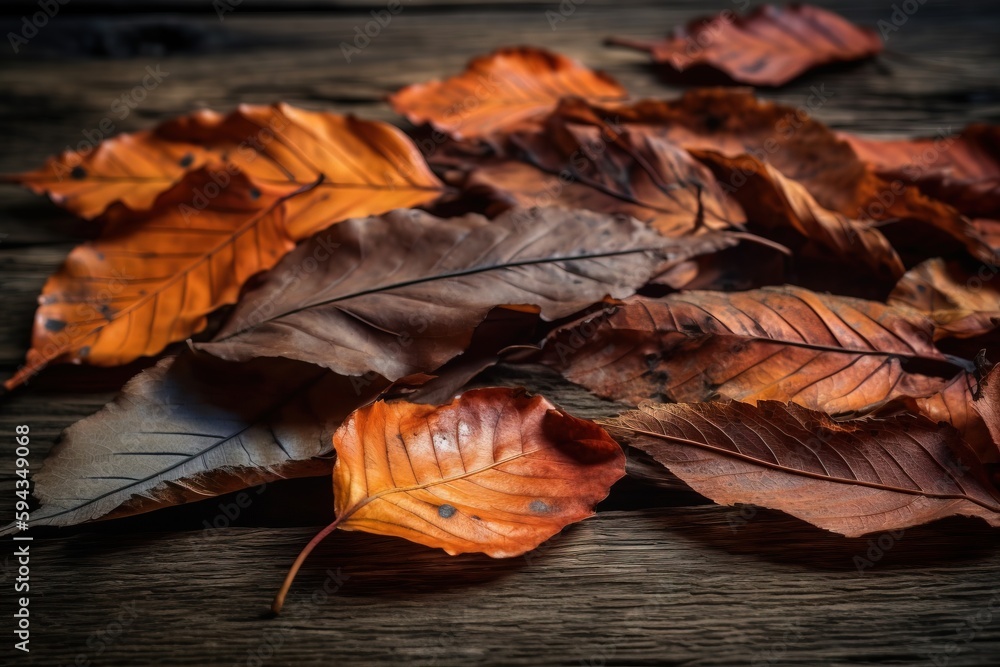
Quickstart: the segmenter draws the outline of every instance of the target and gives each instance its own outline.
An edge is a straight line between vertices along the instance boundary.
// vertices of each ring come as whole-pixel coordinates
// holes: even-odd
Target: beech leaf
[[[492,221],[475,214],[444,220],[419,211],[396,211],[377,218],[347,220],[302,244],[269,273],[258,288],[247,293],[212,342],[195,344],[197,348],[233,361],[265,356],[292,358],[324,366],[340,374],[358,376],[373,372],[390,380],[434,370],[466,349],[474,329],[496,305],[536,306],[542,319],[549,321],[571,315],[607,297],[620,298],[630,295],[657,274],[661,265],[702,251],[703,246],[719,247],[718,237],[666,239],[631,218],[553,208],[512,211]]]
[[[818,66],[860,60],[874,56],[882,50],[882,42],[874,31],[856,26],[835,13],[810,5],[793,4],[783,7],[768,5],[759,6],[746,16],[739,16],[729,9],[716,16],[695,19],[683,27],[676,28],[662,40],[646,42],[624,38],[610,38],[607,43],[636,49],[650,53],[652,60],[675,74],[688,75],[680,79],[686,83],[702,83],[724,81],[762,86],[782,86],[805,72]]]
[[[333,472],[335,521],[316,536],[298,557],[272,607],[277,613],[300,565],[315,545],[337,528],[401,537],[454,554],[481,552],[496,558],[516,557],[536,547],[568,525],[591,516],[596,503],[606,497],[611,486],[625,474],[625,453],[597,424],[567,415],[540,396],[529,397],[520,389],[488,388],[469,391],[445,406],[380,401],[354,412],[332,437],[337,459]]]
[[[457,139],[485,137],[501,130],[507,131],[552,109],[562,97],[577,96],[596,101],[611,101],[625,98],[628,94],[613,78],[600,72],[595,72],[567,57],[538,48],[522,46],[499,49],[491,54],[472,59],[463,73],[445,80],[409,85],[391,96],[389,100],[394,109],[415,124],[427,123]]]
[[[693,404],[647,404],[604,423],[619,440],[647,452],[696,491],[721,504],[749,503],[783,511],[825,529],[851,537],[906,528],[951,515],[978,516],[993,526],[1000,526],[1000,500],[976,457],[954,430],[913,415],[839,422],[822,413],[791,404],[764,401],[755,406],[734,401]]]
[[[544,347],[544,361],[599,395],[636,404],[648,399],[691,402],[725,398],[750,402],[766,399],[797,403],[834,414],[866,413],[899,396],[927,397],[943,389],[947,379],[909,370],[909,366],[939,371],[949,378],[963,370],[964,362],[941,354],[932,343],[932,323],[914,311],[894,309],[880,303],[816,293],[792,286],[734,293],[689,291],[654,299],[633,297],[609,314],[588,315],[551,334]]]

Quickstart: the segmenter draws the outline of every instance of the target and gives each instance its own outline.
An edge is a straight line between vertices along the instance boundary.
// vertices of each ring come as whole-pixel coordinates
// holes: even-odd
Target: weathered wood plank
[[[265,612],[286,567],[314,529],[230,529],[223,532],[101,533],[33,543],[34,635],[31,658],[18,664],[71,664],[81,654],[100,665],[312,664],[523,665],[813,665],[929,664],[933,655],[947,656],[951,666],[989,664],[1000,652],[1000,561],[995,534],[963,520],[908,531],[871,567],[859,573],[853,561],[870,549],[866,540],[845,540],[790,519],[762,512],[737,531],[730,526],[731,509],[712,507],[605,513],[573,527],[525,558],[500,561],[473,555],[453,557],[400,540],[355,533],[336,533],[318,549],[297,581],[282,617],[267,620]],[[953,642],[958,652],[940,653]],[[967,625],[979,615],[978,631]],[[324,600],[323,586],[336,591]]]

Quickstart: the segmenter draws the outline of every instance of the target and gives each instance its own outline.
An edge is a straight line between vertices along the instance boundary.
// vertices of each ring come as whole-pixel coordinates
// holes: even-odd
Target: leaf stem
[[[305,560],[315,547],[337,528],[340,522],[350,514],[346,512],[339,516],[331,523],[319,532],[301,551],[286,575],[283,583],[272,603],[271,608],[272,613],[276,615],[280,613],[289,590],[298,572]]]

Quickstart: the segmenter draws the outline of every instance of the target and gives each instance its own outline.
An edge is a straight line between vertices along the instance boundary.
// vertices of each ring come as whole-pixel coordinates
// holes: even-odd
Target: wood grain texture
[[[971,521],[954,520],[909,530],[860,574],[852,558],[867,558],[868,541],[843,539],[765,510],[686,506],[704,502],[691,493],[620,483],[598,513],[523,559],[496,561],[473,556],[451,557],[403,541],[356,534],[336,535],[315,554],[279,620],[261,618],[287,566],[333,507],[327,479],[248,491],[251,503],[232,521],[222,513],[238,495],[75,531],[40,533],[32,547],[32,654],[15,656],[9,644],[0,648],[2,664],[59,664],[142,665],[262,664],[571,665],[882,665],[925,665],[953,642],[948,666],[997,665],[1000,648],[999,586],[998,537]],[[510,43],[539,44],[611,73],[637,96],[674,96],[679,90],[659,84],[643,55],[599,46],[609,33],[654,38],[698,15],[732,7],[731,2],[589,0],[552,25],[545,12],[559,12],[559,2],[478,3],[410,3],[348,64],[340,48],[383,2],[246,2],[220,22],[207,2],[143,4],[143,8],[182,8],[172,16],[99,15],[118,3],[74,1],[18,55],[0,48],[0,120],[6,131],[0,173],[35,168],[49,155],[81,142],[108,117],[117,131],[142,129],[205,105],[226,112],[239,103],[288,103],[399,123],[382,98],[407,83],[457,74],[469,58]],[[975,121],[1000,122],[1000,83],[988,67],[1000,59],[1000,6],[984,0],[927,3],[889,36],[886,55],[853,68],[815,73],[765,97],[796,106],[806,104],[815,85],[830,94],[812,113],[837,129],[888,136],[929,135]],[[29,343],[34,303],[46,277],[90,230],[43,200],[5,185],[0,197],[0,372],[13,371]],[[36,469],[62,429],[103,406],[138,367],[116,370],[52,369],[0,404],[0,437],[26,422],[32,429],[32,464]],[[493,370],[478,384],[526,384],[577,417],[613,415],[621,406],[595,398],[539,368]],[[110,108],[158,64],[171,74],[123,119]],[[862,25],[891,19],[892,3],[819,2]],[[350,577],[325,605],[303,602],[337,568]],[[0,33],[20,29],[20,15],[37,5],[4,5]],[[0,468],[0,498],[11,499],[13,454],[8,448]],[[14,575],[9,541],[0,554],[0,580],[8,587]],[[0,612],[9,621],[12,594],[3,595]],[[136,617],[118,634],[117,616],[129,619],[134,601]],[[206,532],[203,522],[240,525]],[[1,501],[0,520],[10,519],[11,502]],[[337,4],[336,12],[303,12]]]

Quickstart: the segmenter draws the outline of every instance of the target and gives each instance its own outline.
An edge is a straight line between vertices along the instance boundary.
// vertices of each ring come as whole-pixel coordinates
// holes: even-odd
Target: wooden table
[[[594,518],[569,529],[526,557],[501,562],[477,556],[451,557],[404,541],[354,533],[334,534],[310,559],[280,619],[264,618],[271,597],[299,548],[332,513],[329,479],[271,485],[222,530],[205,529],[232,509],[229,497],[89,528],[39,533],[31,548],[31,654],[12,650],[11,588],[16,572],[12,542],[2,548],[4,665],[269,664],[572,665],[1000,665],[1000,553],[997,533],[972,520],[951,520],[909,530],[897,538],[845,539],[764,509],[714,507],[692,493],[623,483]],[[142,3],[149,14],[127,14],[126,2],[72,0],[15,56],[5,41],[0,48],[0,122],[4,137],[0,173],[29,169],[98,128],[114,101],[138,84],[149,66],[169,74],[123,121],[114,115],[116,131],[134,130],[205,105],[226,110],[241,102],[267,103],[275,100],[397,122],[382,97],[406,83],[458,72],[469,57],[508,43],[545,45],[611,72],[638,95],[669,96],[678,92],[657,82],[639,54],[600,46],[608,33],[650,37],[698,14],[743,4],[738,2],[570,0],[545,2],[403,2],[404,9],[348,64],[340,48],[382,3],[243,1],[220,22],[208,0]],[[1000,7],[996,2],[929,2],[888,35],[888,54],[874,63],[815,74],[766,97],[803,105],[812,86],[825,86],[831,97],[814,115],[838,129],[887,134],[936,134],[975,121],[1000,122]],[[42,200],[7,185],[0,189],[0,369],[5,375],[21,361],[28,342],[36,294],[73,244],[94,231]],[[0,404],[0,433],[13,434],[15,424],[31,425],[35,469],[62,429],[108,402],[134,368],[107,371],[53,370]],[[536,368],[495,370],[479,383],[525,384],[581,416],[607,415],[618,409]],[[822,2],[860,23],[892,22],[892,2]],[[0,474],[0,519],[11,518],[14,453],[9,447]],[[39,10],[33,1],[0,6],[2,35],[20,28],[22,14]],[[551,28],[549,11],[567,18]]]

